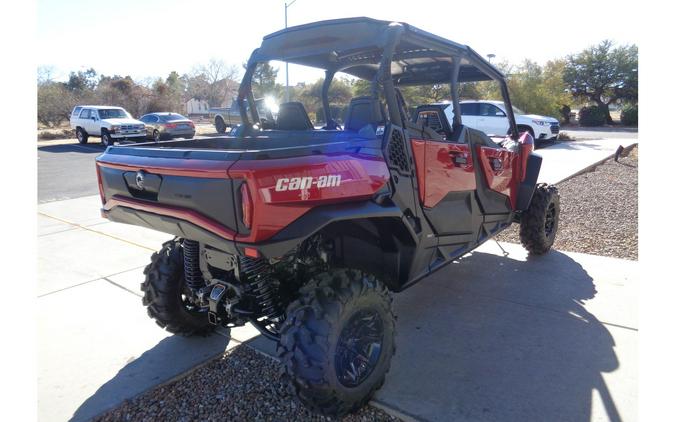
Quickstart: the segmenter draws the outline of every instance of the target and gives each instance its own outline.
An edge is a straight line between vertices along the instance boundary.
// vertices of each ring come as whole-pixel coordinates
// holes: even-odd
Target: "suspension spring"
[[[269,263],[262,259],[254,259],[242,256],[240,269],[242,274],[245,274],[252,291],[260,308],[261,317],[266,317],[269,319],[280,318],[283,314],[276,289],[272,282],[271,269]]]
[[[206,285],[200,269],[200,259],[199,254],[200,250],[199,246],[199,242],[191,240],[184,239],[182,244],[183,248],[184,262],[184,274],[186,283],[190,289],[197,291]]]

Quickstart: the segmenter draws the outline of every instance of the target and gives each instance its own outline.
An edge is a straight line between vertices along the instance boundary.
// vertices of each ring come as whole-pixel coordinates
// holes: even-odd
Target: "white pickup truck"
[[[124,139],[137,140],[146,140],[146,135],[145,124],[142,122],[133,118],[126,110],[120,107],[84,105],[85,106],[76,106],[71,113],[70,122],[71,129],[75,129],[77,138],[80,144],[86,144],[90,136],[100,137],[102,143],[105,147],[112,145],[116,141]]]

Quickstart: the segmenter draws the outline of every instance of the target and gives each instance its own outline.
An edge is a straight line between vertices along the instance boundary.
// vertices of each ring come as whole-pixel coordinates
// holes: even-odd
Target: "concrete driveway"
[[[416,419],[425,420],[625,420],[636,419],[637,383],[637,271],[635,262],[568,253],[554,252],[539,259],[528,259],[520,245],[505,245],[510,255],[504,258],[491,241],[457,264],[451,265],[396,297],[395,304],[399,318],[398,351],[386,384],[376,397],[376,402]],[[144,229],[109,222],[99,217],[100,200],[97,194],[84,196],[68,193],[71,199],[38,204],[38,296],[39,313],[38,388],[40,421],[86,420],[184,372],[244,342],[272,354],[272,346],[249,326],[202,339],[182,339],[161,330],[147,317],[141,304],[139,286],[151,253],[172,236]],[[570,146],[564,143],[540,150],[545,159],[541,176],[552,179],[567,175],[597,159],[599,150],[608,157],[616,147],[608,142]],[[79,167],[63,171],[81,171],[85,181],[94,155],[86,154]],[[92,168],[90,183],[97,185]],[[584,155],[586,160],[569,161]]]

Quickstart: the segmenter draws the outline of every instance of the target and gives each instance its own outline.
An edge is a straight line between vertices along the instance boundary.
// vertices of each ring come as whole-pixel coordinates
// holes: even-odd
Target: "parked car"
[[[253,97],[253,74],[269,61],[286,61],[327,71],[319,95],[326,127],[315,129],[301,101],[281,103],[274,128],[265,130],[256,101],[240,111],[241,126],[233,133],[203,141],[181,140],[110,147],[96,161],[103,216],[112,221],[158,230],[176,236],[151,256],[141,288],[148,315],[169,332],[182,335],[204,335],[220,327],[234,327],[250,323],[275,343],[287,389],[311,410],[338,418],[363,406],[383,384],[393,356],[396,319],[393,312],[391,292],[402,291],[442,267],[452,263],[513,224],[520,224],[520,241],[531,254],[545,254],[552,247],[558,227],[561,200],[555,187],[537,182],[543,158],[532,151],[533,140],[529,132],[520,133],[509,100],[505,76],[470,48],[402,23],[360,18],[347,18],[301,25],[267,35],[251,56],[237,98]],[[461,83],[492,79],[501,85],[511,135],[495,141],[479,130],[464,125],[460,113],[449,124],[441,107],[435,107],[447,135],[417,124],[406,112],[405,99],[396,85],[448,84],[456,95]],[[336,69],[369,84],[369,95],[351,98],[342,130],[338,130],[332,116],[329,93]],[[319,97],[307,101],[317,105]]]
[[[79,144],[87,144],[89,136],[100,137],[102,143],[105,147],[112,145],[115,141],[127,139],[134,140],[144,140],[146,136],[145,126],[143,122],[135,119],[123,108],[110,106],[82,105],[74,108],[71,114],[70,123],[71,128],[75,130]]]
[[[190,139],[194,137],[195,133],[195,126],[193,121],[177,113],[165,112],[158,112],[144,115],[140,119],[145,125],[147,137],[151,138],[157,142],[166,139],[178,138],[179,137]]]
[[[211,108],[209,112],[218,133],[225,133],[228,128],[232,128],[242,123],[239,106],[235,98],[232,102],[231,106],[227,108]],[[274,101],[270,99],[261,98],[255,100],[256,108],[261,118],[261,125],[267,128],[271,127],[276,119],[278,107]],[[247,113],[248,107],[246,99],[245,101]]]
[[[488,135],[505,136],[509,129],[509,123],[504,102],[488,100],[469,100],[459,102],[463,123],[467,126],[482,131]],[[530,114],[526,114],[516,107],[512,107],[515,114],[519,132],[527,131],[534,138],[536,146],[541,141],[553,140],[557,139],[559,131],[559,121],[553,117]],[[445,104],[445,114],[450,122],[453,117],[453,107],[451,102]]]

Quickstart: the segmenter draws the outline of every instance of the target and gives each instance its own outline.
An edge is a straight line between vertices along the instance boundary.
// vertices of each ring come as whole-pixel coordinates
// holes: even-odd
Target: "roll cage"
[[[456,43],[404,23],[377,20],[363,17],[322,21],[288,28],[265,36],[260,47],[253,51],[247,63],[247,67],[240,86],[237,99],[243,125],[246,129],[262,122],[255,104],[250,110],[251,118],[247,115],[244,103],[254,104],[252,89],[252,78],[257,65],[263,62],[275,60],[323,69],[325,74],[321,95],[324,117],[328,127],[334,127],[335,123],[330,114],[328,95],[329,88],[335,74],[340,72],[370,81],[372,97],[378,98],[382,92],[387,108],[390,121],[397,126],[405,126],[396,92],[396,86],[449,83],[454,110],[459,110],[458,83],[493,80],[499,83],[511,129],[511,137],[517,140],[518,132],[504,75],[468,46]],[[454,113],[453,127],[461,126],[461,113]]]

